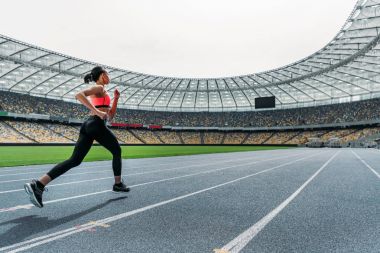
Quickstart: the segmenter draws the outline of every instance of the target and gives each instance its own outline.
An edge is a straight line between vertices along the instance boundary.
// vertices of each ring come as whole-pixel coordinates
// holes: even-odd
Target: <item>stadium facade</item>
[[[380,97],[380,70],[379,66],[380,58],[379,34],[380,28],[380,0],[359,0],[344,25],[330,43],[314,54],[289,65],[268,71],[248,75],[222,78],[176,78],[157,76],[146,74],[105,66],[110,74],[113,82],[107,87],[111,93],[116,87],[121,91],[120,108],[137,109],[157,111],[179,111],[188,112],[209,111],[213,112],[230,111],[250,111],[255,110],[255,97],[276,96],[276,108],[282,109],[314,106],[363,100]],[[86,86],[83,82],[83,76],[98,64],[54,52],[0,35],[0,89],[8,91],[68,101],[75,102],[75,94]]]

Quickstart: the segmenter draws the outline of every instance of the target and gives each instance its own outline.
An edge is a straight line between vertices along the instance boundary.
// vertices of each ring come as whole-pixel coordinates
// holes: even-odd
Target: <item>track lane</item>
[[[380,248],[380,221],[379,216],[380,204],[379,200],[380,186],[378,179],[352,154],[351,150],[343,150],[342,154],[337,157],[307,188],[262,231],[247,246],[242,252],[345,252],[377,252]],[[358,150],[363,153],[370,152],[365,150]]]
[[[139,177],[132,177],[128,178],[129,185],[140,185],[149,182],[153,183],[170,180],[174,180],[178,177],[183,177],[194,176],[203,174],[205,167],[207,168],[207,173],[217,172],[241,167],[241,164],[249,164],[253,165],[263,163],[270,163],[275,164],[282,160],[286,160],[290,158],[303,156],[303,154],[297,153],[296,154],[284,156],[276,156],[272,158],[262,159],[240,159],[237,165],[235,160],[228,163],[223,161],[211,162],[211,166],[205,166],[208,163],[204,163],[202,166],[196,165],[187,165],[185,170],[176,170],[164,171],[160,173],[137,173]],[[79,198],[101,194],[109,193],[113,180],[107,181],[93,181],[88,185],[92,191],[85,187],[78,188],[76,185],[62,185],[63,189],[54,192],[54,199],[51,199],[51,195],[45,194],[44,199],[44,203],[48,204]],[[22,191],[9,193],[15,198],[10,199],[5,196],[1,199],[8,200],[4,202],[16,201],[13,206],[4,207],[0,209],[0,213],[18,210],[29,209],[34,206],[30,204],[22,203],[18,202],[19,199],[25,199],[27,195]],[[93,191],[94,188],[103,189],[99,191]]]
[[[203,177],[199,178],[196,182],[187,180],[181,182],[175,181],[172,182],[168,185],[160,185],[158,188],[160,189],[156,192],[150,192],[149,189],[142,191],[142,195],[139,196],[148,198],[146,202],[153,202],[158,199],[164,199],[169,194],[178,194],[182,192],[185,193],[196,188],[204,187],[206,184],[210,185],[214,184],[218,182],[222,182],[229,178],[231,179],[236,178],[237,174],[241,173],[241,175],[245,175],[250,172],[252,172],[252,168],[248,168],[245,170],[234,171],[230,171],[227,173],[223,173],[222,176],[219,172],[219,177]],[[139,199],[135,199],[132,201],[138,201],[140,205],[141,202],[138,197],[138,192],[136,192],[136,197]],[[146,196],[146,190],[151,194]],[[171,187],[169,186],[173,186],[173,190]],[[73,201],[72,204],[76,204]],[[107,213],[109,213],[108,210],[107,208]],[[98,201],[100,199],[95,199]]]

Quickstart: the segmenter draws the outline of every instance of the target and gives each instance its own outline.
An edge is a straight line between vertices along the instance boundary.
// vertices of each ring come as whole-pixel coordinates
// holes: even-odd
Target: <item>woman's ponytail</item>
[[[93,81],[93,78],[91,73],[90,73],[86,75],[85,74],[84,81],[86,83],[91,83],[89,82]]]

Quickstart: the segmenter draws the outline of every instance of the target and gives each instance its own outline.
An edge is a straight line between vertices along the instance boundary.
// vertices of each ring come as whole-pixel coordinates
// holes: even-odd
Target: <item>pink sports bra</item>
[[[111,101],[110,97],[107,92],[105,97],[90,97],[92,104],[97,108],[108,108],[110,107],[110,103]]]

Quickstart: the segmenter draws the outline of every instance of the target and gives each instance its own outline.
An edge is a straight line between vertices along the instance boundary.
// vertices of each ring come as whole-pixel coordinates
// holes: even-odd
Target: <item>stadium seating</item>
[[[328,142],[331,138],[339,138],[343,144],[358,140],[364,137],[380,133],[380,127],[367,127],[365,128],[350,128],[344,129],[292,131],[266,131],[256,132],[242,131],[238,132],[216,131],[183,131],[135,129],[112,128],[112,131],[122,144],[207,144],[211,145],[222,144],[241,144],[245,145],[254,144],[276,144],[274,145],[287,144],[302,145],[307,143],[310,138],[317,138],[324,142]],[[0,143],[75,143],[79,134],[79,126],[60,123],[49,123],[37,121],[5,120],[0,118]]]
[[[5,123],[10,126],[18,132],[23,134],[25,135],[30,139],[36,141],[34,142],[43,143],[69,143],[73,141],[67,138],[62,135],[55,132],[46,127],[42,124],[35,122],[23,122],[6,120]]]
[[[354,122],[378,119],[380,114],[380,99],[373,99],[353,103],[330,105],[316,107],[292,109],[269,111],[239,112],[225,112],[221,113],[201,112],[197,113],[191,112],[160,112],[119,109],[117,115],[116,122],[120,122],[161,125],[196,127],[260,127],[283,126],[316,125],[322,125],[334,123]],[[348,143],[380,132],[380,126],[364,127],[340,129],[338,128],[327,130],[245,131],[216,131],[210,130],[184,131],[137,129],[122,129],[114,128],[113,131],[120,143],[129,144],[245,144],[288,144],[301,145],[307,143],[310,138],[317,138],[326,143],[331,139],[338,138],[343,143]],[[0,118],[0,143],[73,143],[78,139],[80,125],[48,122],[24,121]],[[5,111],[23,114],[43,114],[65,119],[71,118],[82,119],[88,118],[88,109],[79,104],[8,92],[0,91],[0,108]]]
[[[182,143],[181,138],[179,135],[176,131],[154,131],[154,134],[165,144],[183,144],[183,141]]]
[[[68,139],[72,141],[76,141],[79,135],[79,126],[63,125],[58,124],[44,123],[43,125],[55,133],[56,133],[59,135],[63,136]]]
[[[223,132],[205,132],[204,135],[204,144],[221,144],[225,135],[225,133]]]
[[[243,132],[228,132],[226,135],[225,140],[224,138],[223,144],[242,144],[246,137],[248,133],[247,132],[241,133]]]
[[[118,110],[114,121],[121,122],[162,125],[177,126],[200,127],[260,127],[283,126],[312,125],[351,122],[379,119],[380,111],[380,99],[371,99],[357,102],[322,106],[291,109],[247,112],[171,112],[146,111],[121,109]],[[19,94],[10,92],[0,91],[1,100],[0,105],[5,111],[25,114],[34,113],[50,115],[66,118],[70,118],[85,119],[88,115],[88,109],[82,105],[73,103]]]
[[[119,141],[119,142],[127,144],[143,144],[143,142],[139,139],[134,136],[131,132],[126,129],[113,129],[112,131],[115,135]]]
[[[201,137],[199,132],[182,132],[181,134],[184,144],[201,144]]]
[[[4,122],[1,122],[0,120],[0,143],[33,143],[34,141],[28,138],[21,134],[16,130],[14,129],[9,125]]]

